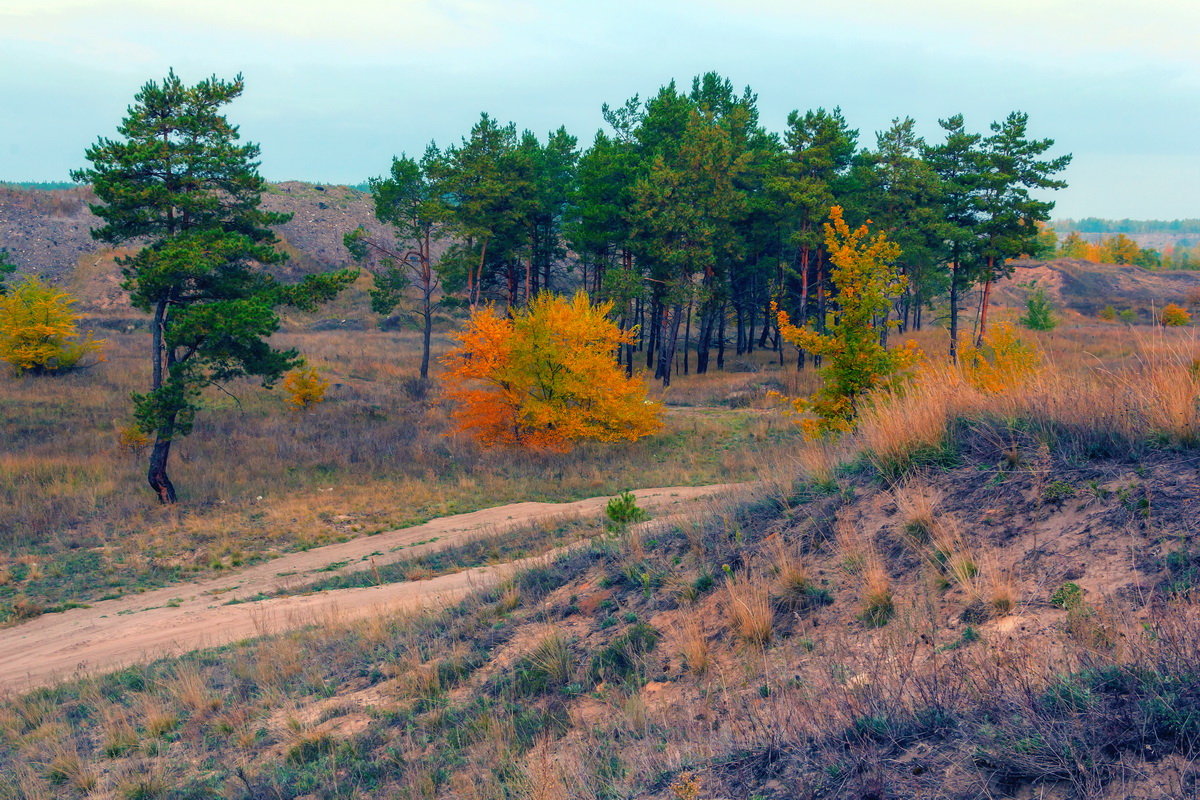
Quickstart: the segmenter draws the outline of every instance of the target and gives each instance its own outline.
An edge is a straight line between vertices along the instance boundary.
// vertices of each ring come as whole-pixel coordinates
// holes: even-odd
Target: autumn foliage
[[[593,305],[582,291],[571,298],[543,293],[507,318],[486,307],[475,312],[464,331],[456,336],[457,344],[441,361],[448,368],[442,379],[447,395],[455,405],[453,413],[457,431],[470,433],[484,446],[513,445],[534,449],[567,450],[578,440],[635,440],[658,431],[661,406],[646,399],[646,385],[640,376],[628,377],[614,359],[619,346],[632,342],[633,333],[622,330],[607,317],[612,303]]]
[[[303,367],[288,372],[284,377],[282,383],[283,388],[287,394],[287,402],[298,410],[306,410],[319,403],[323,402],[325,394],[329,386],[329,381],[321,377],[320,373],[313,367]]]
[[[963,348],[960,360],[963,375],[970,384],[981,391],[993,394],[997,394],[1023,385],[1038,372],[1042,365],[1042,355],[1037,349],[1022,339],[1012,324],[1005,322],[992,327],[985,335],[978,346],[967,345]]]
[[[1177,304],[1172,303],[1164,307],[1160,314],[1159,321],[1162,326],[1172,327],[1185,326],[1190,322],[1191,316],[1187,310]]]
[[[35,276],[30,276],[13,286],[7,294],[0,294],[0,359],[10,364],[16,374],[64,371],[76,366],[86,354],[100,350],[104,343],[78,331],[79,314],[73,310],[74,298]]]
[[[866,224],[852,230],[844,220],[841,206],[831,208],[831,221],[825,224],[825,241],[833,267],[831,278],[837,290],[838,310],[826,333],[794,325],[785,310],[775,309],[780,332],[785,340],[811,353],[826,357],[826,366],[821,369],[823,385],[813,396],[792,401],[796,412],[816,415],[801,422],[808,434],[816,436],[846,432],[852,428],[860,400],[871,391],[888,385],[917,359],[912,348],[890,349],[882,343],[883,328],[892,300],[904,290],[907,281],[893,264],[900,249],[882,234],[870,235]]]

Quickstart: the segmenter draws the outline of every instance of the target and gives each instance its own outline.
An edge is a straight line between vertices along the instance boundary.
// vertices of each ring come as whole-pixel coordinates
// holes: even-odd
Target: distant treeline
[[[0,187],[44,190],[46,191],[78,188],[78,184],[68,181],[20,182],[22,181],[0,181]]]
[[[1069,219],[1057,220],[1052,224],[1056,230],[1065,232],[1094,233],[1181,234],[1200,233],[1200,219],[1152,220],[1141,220],[1125,219],[1117,220],[1090,217],[1077,220]]]

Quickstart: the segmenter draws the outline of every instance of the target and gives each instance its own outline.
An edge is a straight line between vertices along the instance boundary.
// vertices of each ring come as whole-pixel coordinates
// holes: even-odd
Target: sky
[[[1055,217],[1200,218],[1200,3],[1188,0],[520,0],[0,0],[0,181],[56,181],[84,164],[83,152],[98,136],[112,136],[138,88],[174,68],[186,82],[244,74],[247,90],[226,110],[246,139],[262,145],[262,172],[267,179],[355,183],[387,172],[393,154],[420,154],[427,142],[457,143],[483,111],[541,134],[564,124],[586,146],[603,123],[600,105],[648,96],[672,79],[686,86],[698,74],[713,70],[758,93],[762,123],[780,131],[790,110],[839,106],[866,146],[896,117],[912,116],[931,141],[940,135],[937,120],[960,112],[980,132],[1015,109],[1030,114],[1030,135],[1055,139],[1053,154],[1073,153],[1067,188],[1055,193]]]

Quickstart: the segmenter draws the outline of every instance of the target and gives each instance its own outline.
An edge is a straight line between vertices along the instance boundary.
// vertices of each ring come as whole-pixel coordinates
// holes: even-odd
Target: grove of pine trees
[[[943,140],[927,143],[911,118],[897,119],[865,148],[838,108],[791,112],[783,132],[768,131],[760,121],[757,97],[749,88],[737,93],[729,80],[708,72],[683,91],[672,81],[651,97],[603,107],[604,126],[585,149],[563,127],[542,138],[485,114],[461,141],[443,148],[431,144],[419,159],[401,155],[388,176],[370,182],[379,220],[393,224],[396,243],[366,241],[361,232],[347,239],[357,257],[381,256],[375,287],[380,311],[394,307],[398,291],[414,279],[422,290],[420,315],[428,322],[435,284],[443,299],[475,306],[491,301],[515,309],[543,291],[581,287],[595,298],[611,302],[617,323],[638,333],[618,354],[629,373],[642,365],[666,385],[674,374],[725,368],[728,358],[768,348],[783,362],[791,351],[801,367],[819,356],[785,346],[773,304],[795,324],[822,333],[840,311],[823,231],[832,207],[840,206],[847,225],[871,224],[901,249],[897,261],[904,287],[879,319],[881,334],[925,326],[934,308],[951,332],[951,355],[955,354],[967,292],[981,288],[972,319],[977,340],[983,334],[990,285],[1010,272],[1009,259],[1039,251],[1039,235],[1053,207],[1046,193],[1066,185],[1058,178],[1071,156],[1047,157],[1054,140],[1029,138],[1027,114],[1014,112],[982,133],[971,132],[960,114],[942,120]]]

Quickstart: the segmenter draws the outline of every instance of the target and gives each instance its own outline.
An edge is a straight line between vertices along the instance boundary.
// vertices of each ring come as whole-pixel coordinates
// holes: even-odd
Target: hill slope
[[[117,796],[333,798],[723,798],[1058,798],[1193,798],[1200,752],[1200,608],[1186,596],[1200,580],[1200,557],[1189,535],[1196,510],[1200,473],[1190,452],[1150,451],[1139,461],[1065,459],[1011,429],[977,426],[954,441],[955,458],[888,488],[868,466],[711,505],[699,521],[653,520],[615,540],[574,552],[431,616],[387,616],[271,638],[29,695],[0,712],[0,774],[21,775],[26,793],[42,785],[116,792]]]
[[[23,189],[0,184],[0,247],[7,248],[20,269],[65,279],[85,257],[96,259],[106,249],[90,237],[90,229],[100,222],[87,208],[96,199],[88,187],[55,190]],[[374,231],[382,230],[374,217],[369,194],[344,186],[327,186],[293,181],[269,185],[263,204],[268,210],[293,214],[292,220],[276,229],[292,256],[291,269],[302,272],[344,266],[350,261],[342,242],[342,235],[361,224]]]
[[[1043,287],[1054,304],[1093,317],[1104,307],[1111,305],[1118,309],[1132,309],[1143,312],[1142,316],[1148,319],[1151,309],[1160,309],[1170,303],[1192,305],[1200,296],[1200,271],[1152,271],[1138,266],[1102,264],[1076,259],[1057,259],[1045,262],[1024,260],[1016,261],[1013,275],[997,284],[994,296],[998,304],[1016,306],[1023,305],[1026,292],[1020,285],[1035,282]]]

